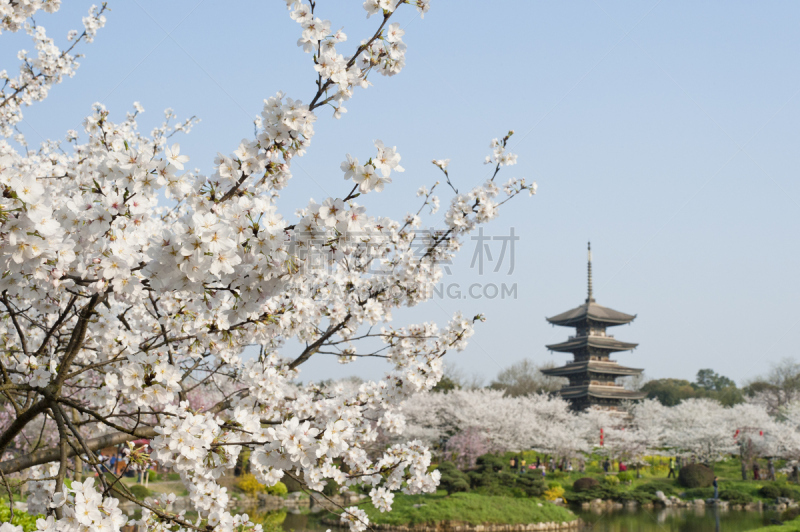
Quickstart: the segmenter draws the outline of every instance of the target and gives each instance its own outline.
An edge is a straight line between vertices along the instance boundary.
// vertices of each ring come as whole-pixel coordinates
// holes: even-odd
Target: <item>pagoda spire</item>
[[[595,301],[593,297],[592,272],[592,261],[591,244],[589,241],[588,246],[588,296],[586,302],[591,303]]]

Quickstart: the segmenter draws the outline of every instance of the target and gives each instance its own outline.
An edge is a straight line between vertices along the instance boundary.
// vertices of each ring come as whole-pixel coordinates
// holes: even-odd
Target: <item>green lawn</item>
[[[367,513],[371,522],[380,524],[399,525],[430,524],[443,521],[456,521],[475,525],[491,523],[514,524],[548,522],[562,522],[575,520],[577,517],[568,509],[537,499],[487,496],[471,493],[459,493],[448,496],[443,490],[431,495],[412,495],[396,494],[392,511],[388,513],[382,513],[374,508],[369,501],[361,506]]]

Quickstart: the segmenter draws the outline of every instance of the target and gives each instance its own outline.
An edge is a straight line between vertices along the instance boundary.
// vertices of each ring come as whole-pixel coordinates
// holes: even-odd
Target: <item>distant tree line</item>
[[[700,369],[694,382],[681,379],[668,378],[651,380],[644,383],[640,390],[647,393],[647,398],[656,399],[666,406],[674,406],[687,399],[694,398],[707,398],[716,400],[727,407],[744,402],[745,394],[744,390],[737,387],[736,383],[728,377],[721,375],[710,369]]]
[[[707,398],[716,400],[727,407],[747,401],[763,404],[772,415],[779,414],[781,410],[794,401],[800,400],[800,364],[793,359],[787,358],[776,364],[765,374],[754,378],[740,387],[731,379],[718,373],[711,369],[701,369],[697,374],[694,383],[686,380],[669,378],[649,380],[640,387],[641,391],[646,392],[648,398],[656,399],[666,406],[674,406],[687,399],[694,398]]]
[[[459,369],[453,366],[446,366],[443,378],[432,390],[438,392],[447,392],[458,389],[472,390],[485,387],[489,389],[503,391],[506,397],[519,397],[542,393],[552,393],[558,390],[566,383],[568,379],[544,375],[540,370],[555,367],[553,363],[538,365],[528,359],[523,359],[501,370],[488,386],[484,386],[481,378],[477,376],[467,376]]]
[[[648,380],[644,378],[624,380],[626,387],[647,393],[647,398],[657,400],[665,406],[674,406],[688,399],[712,399],[727,407],[746,402],[755,402],[763,405],[773,415],[779,414],[790,403],[800,400],[800,364],[790,357],[772,366],[768,372],[751,380],[740,387],[730,378],[708,368],[699,370],[693,383],[685,379],[665,378]],[[542,369],[554,367],[552,363],[538,365],[527,358],[502,369],[486,388],[502,391],[509,397],[520,397],[542,393],[554,393],[566,383],[567,379],[543,375]],[[466,376],[456,368],[450,367],[445,370],[445,375],[433,391],[446,392],[458,389],[476,389],[484,387],[480,378]]]

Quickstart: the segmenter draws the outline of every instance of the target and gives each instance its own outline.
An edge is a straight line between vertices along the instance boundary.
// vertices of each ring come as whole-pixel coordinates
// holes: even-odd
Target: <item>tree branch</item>
[[[14,459],[0,462],[0,472],[5,474],[14,473],[35,466],[55,461],[59,458],[60,452],[59,448],[51,448],[42,450]],[[156,435],[155,429],[150,427],[143,427],[134,430],[131,434],[127,433],[115,433],[97,437],[85,441],[85,447],[92,451],[114,446],[141,438],[153,439]],[[78,454],[73,450],[68,450],[67,455],[68,458]]]

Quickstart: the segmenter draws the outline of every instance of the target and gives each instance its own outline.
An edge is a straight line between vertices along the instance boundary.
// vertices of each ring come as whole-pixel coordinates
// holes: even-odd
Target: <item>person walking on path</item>
[[[603,462],[602,467],[603,465],[604,472],[607,473],[609,472],[610,464],[610,463],[607,457]]]
[[[670,458],[669,463],[669,471],[667,479],[668,478],[676,478],[675,464],[675,460],[672,458]]]
[[[754,480],[760,480],[760,467],[757,460],[755,460],[753,466]]]
[[[776,480],[775,467],[774,462],[772,458],[769,458],[768,465],[768,478],[771,482]]]
[[[746,462],[743,457],[741,460],[741,470],[742,480],[747,480],[747,467]]]
[[[713,481],[714,495],[714,501],[718,500],[719,493],[718,488],[718,477],[715,476]]]

